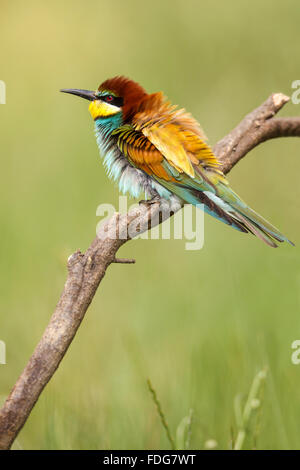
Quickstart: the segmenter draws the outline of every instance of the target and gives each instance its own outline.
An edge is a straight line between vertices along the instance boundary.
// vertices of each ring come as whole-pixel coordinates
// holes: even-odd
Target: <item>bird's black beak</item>
[[[93,101],[97,99],[96,95],[95,97],[95,92],[86,90],[76,89],[61,89],[60,91],[64,93],[67,93],[75,95],[81,97],[90,101]]]

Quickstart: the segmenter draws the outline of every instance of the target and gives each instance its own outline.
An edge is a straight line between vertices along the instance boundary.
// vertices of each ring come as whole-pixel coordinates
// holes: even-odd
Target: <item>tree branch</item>
[[[168,206],[162,201],[151,204],[142,204],[137,208],[124,215],[116,214],[102,226],[101,231],[84,254],[78,251],[68,258],[68,276],[61,296],[48,325],[40,341],[0,411],[0,449],[9,449],[28,417],[42,391],[57,369],[78,329],[102,279],[111,263],[134,263],[134,260],[116,258],[116,253],[121,246],[132,238],[129,227],[133,224],[138,227],[141,234],[149,229],[149,224],[153,227],[171,216]],[[225,137],[213,148],[221,163],[224,173],[228,173],[237,162],[246,155],[249,151],[260,143],[276,137],[295,136],[300,136],[300,118],[274,118],[275,114],[288,102],[289,98],[281,93],[272,95],[259,107],[246,116],[236,128]],[[118,231],[116,236],[116,226]]]
[[[259,107],[247,115],[230,134],[226,136],[214,146],[214,151],[222,165],[222,169],[224,173],[228,173],[236,163],[259,144],[267,140],[279,137],[300,137],[300,117],[278,118],[274,118],[275,114],[289,101],[289,97],[281,93],[274,93]]]

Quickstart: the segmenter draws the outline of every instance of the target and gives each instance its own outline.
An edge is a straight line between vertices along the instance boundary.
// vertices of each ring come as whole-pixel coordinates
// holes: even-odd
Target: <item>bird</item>
[[[227,179],[222,171],[220,162],[207,143],[206,137],[198,122],[185,110],[171,104],[162,92],[149,93],[138,83],[124,76],[117,76],[103,82],[96,91],[80,89],[60,89],[61,92],[75,95],[90,101],[89,110],[94,122],[97,144],[108,176],[118,184],[120,192],[138,199],[143,192],[150,203],[161,200],[167,200],[169,204],[190,204],[203,207],[205,212],[228,225],[241,232],[252,233],[271,247],[277,247],[277,242],[287,242],[294,245],[285,235],[247,205],[231,188]]]

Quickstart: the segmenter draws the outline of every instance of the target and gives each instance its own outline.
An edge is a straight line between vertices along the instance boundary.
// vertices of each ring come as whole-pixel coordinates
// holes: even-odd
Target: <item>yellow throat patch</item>
[[[95,100],[90,103],[89,108],[90,113],[94,120],[100,117],[106,117],[111,116],[120,112],[120,108],[100,100]]]

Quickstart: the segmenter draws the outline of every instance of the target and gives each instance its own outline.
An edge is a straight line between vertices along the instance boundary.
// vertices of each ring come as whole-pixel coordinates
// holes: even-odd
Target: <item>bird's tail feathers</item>
[[[277,247],[276,242],[287,242],[294,246],[292,242],[275,227],[249,207],[230,187],[220,181],[215,187],[217,193],[207,190],[202,190],[187,185],[183,186],[170,186],[170,190],[186,202],[194,205],[203,204],[205,212],[217,219],[225,223],[242,232],[250,232],[259,238],[268,245],[272,247]]]
[[[248,206],[239,197],[230,187],[221,183],[218,187],[220,197],[214,195],[210,195],[214,200],[219,202],[221,206],[227,212],[235,219],[239,221],[246,229],[246,231],[251,232],[271,247],[277,247],[276,241],[279,242],[287,242],[294,246],[294,244],[274,226]]]

